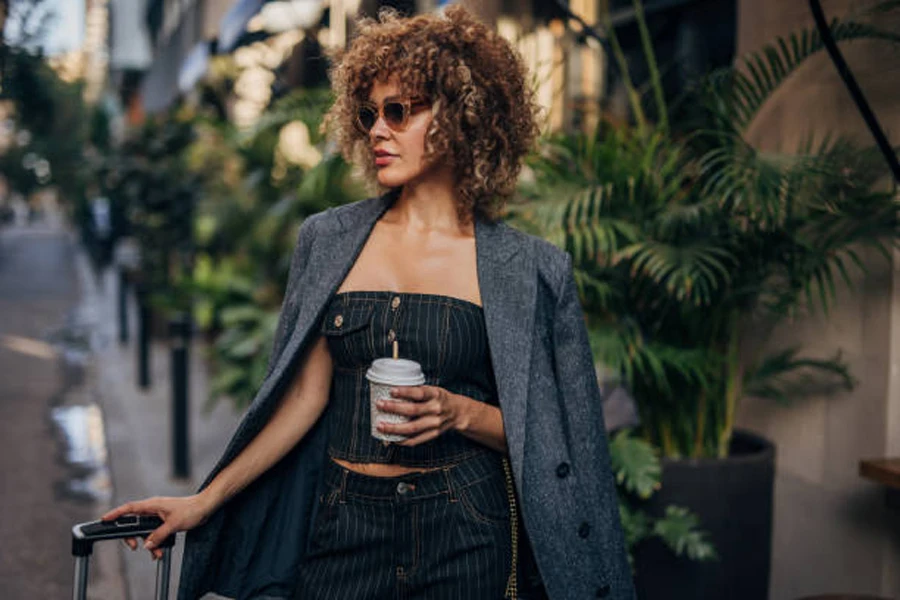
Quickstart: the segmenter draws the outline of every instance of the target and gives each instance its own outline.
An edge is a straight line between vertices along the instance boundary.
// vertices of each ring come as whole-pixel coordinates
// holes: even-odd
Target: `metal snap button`
[[[583,522],[579,525],[577,533],[582,539],[586,539],[590,534],[591,529],[590,524],[586,522]]]
[[[343,316],[339,313],[334,319],[334,325],[337,327],[341,327],[343,323]]]
[[[393,342],[396,338],[396,334],[395,332],[392,328],[388,333],[388,341]]]
[[[397,485],[397,492],[400,494],[405,494],[409,491],[410,487],[406,482],[401,481]]]
[[[399,296],[395,296],[392,301],[391,305],[393,309],[397,309],[399,307],[401,300]]]

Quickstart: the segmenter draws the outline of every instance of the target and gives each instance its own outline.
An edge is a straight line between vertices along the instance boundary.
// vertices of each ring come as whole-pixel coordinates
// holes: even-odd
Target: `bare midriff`
[[[409,467],[401,465],[378,463],[357,463],[331,457],[331,460],[345,468],[351,471],[361,474],[374,477],[395,477],[407,475],[411,473],[420,473],[435,470],[438,468]]]

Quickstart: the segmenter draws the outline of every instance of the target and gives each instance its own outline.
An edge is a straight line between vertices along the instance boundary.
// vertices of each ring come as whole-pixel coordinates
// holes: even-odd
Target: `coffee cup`
[[[366,374],[370,389],[370,413],[371,435],[377,439],[389,442],[396,442],[406,440],[407,436],[382,432],[377,429],[378,423],[404,423],[410,421],[408,416],[382,411],[375,404],[380,400],[385,400],[403,402],[412,402],[403,399],[390,397],[390,388],[395,387],[424,385],[425,377],[420,364],[414,360],[395,358],[380,358],[374,360]]]

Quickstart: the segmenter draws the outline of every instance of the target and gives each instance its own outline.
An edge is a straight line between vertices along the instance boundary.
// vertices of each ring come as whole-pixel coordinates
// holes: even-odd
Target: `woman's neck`
[[[391,210],[389,220],[394,224],[403,228],[411,233],[422,233],[439,232],[457,235],[469,229],[459,221],[455,187],[452,175],[446,169],[439,172],[434,172],[416,181],[407,182],[403,187]]]

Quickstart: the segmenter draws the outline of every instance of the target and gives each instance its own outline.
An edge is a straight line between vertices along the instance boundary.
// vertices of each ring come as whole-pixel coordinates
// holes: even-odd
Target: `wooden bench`
[[[900,511],[900,458],[880,458],[876,459],[871,459],[861,460],[859,464],[859,475],[886,487],[886,502],[889,508]]]

